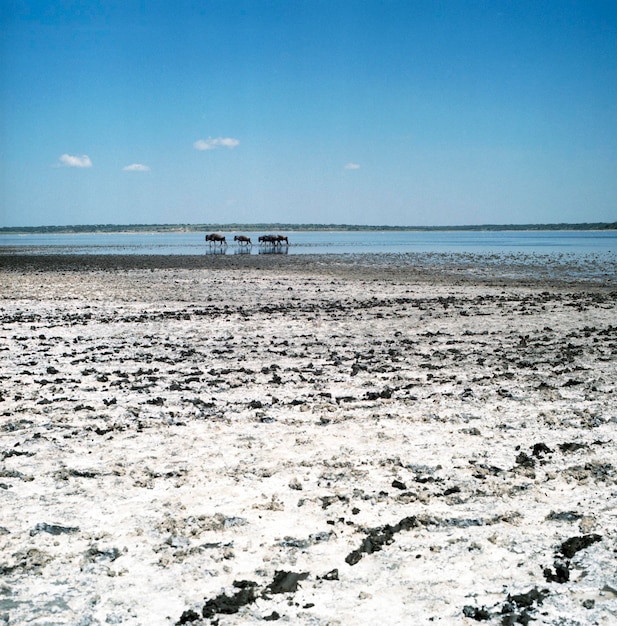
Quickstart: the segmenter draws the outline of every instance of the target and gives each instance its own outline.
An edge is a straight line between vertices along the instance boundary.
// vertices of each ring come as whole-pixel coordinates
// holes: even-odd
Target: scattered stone
[[[563,521],[572,522],[580,519],[584,516],[574,511],[567,511],[558,513],[550,511],[546,518],[549,521]]]
[[[560,549],[560,553],[567,558],[571,558],[579,551],[587,548],[597,542],[601,541],[602,537],[597,534],[590,534],[586,535],[572,537],[561,544]]]
[[[309,574],[308,572],[299,573],[287,571],[276,571],[273,581],[268,585],[267,590],[274,594],[283,593],[288,593],[297,591],[298,585],[299,582],[308,578]]]
[[[537,457],[541,457],[545,454],[550,454],[554,451],[545,444],[543,442],[534,444],[532,452],[533,456]]]
[[[48,533],[52,535],[73,534],[79,532],[79,527],[67,527],[63,526],[44,523],[38,523],[30,532],[30,536],[34,536],[42,532]]]
[[[174,624],[177,626],[181,626],[188,623],[197,621],[201,619],[201,617],[196,611],[192,610],[185,610],[182,614],[179,620]]]
[[[293,490],[303,490],[303,487],[300,481],[295,477],[290,480],[289,484],[289,488]]]
[[[468,617],[477,621],[486,621],[490,620],[492,616],[488,610],[483,606],[480,608],[467,605],[463,607],[463,614]]]
[[[547,582],[565,583],[569,581],[570,575],[569,567],[568,563],[563,563],[555,560],[554,566],[555,570],[554,574],[550,568],[546,568],[542,571]]]
[[[212,599],[207,600],[202,609],[202,616],[205,618],[211,618],[218,614],[224,614],[228,615],[237,613],[243,606],[254,603],[257,598],[255,594],[255,586],[242,586],[237,593],[229,596],[223,592]]]
[[[339,580],[339,573],[338,569],[335,568],[327,573],[321,578],[324,580],[331,581],[335,581]]]
[[[558,444],[559,449],[564,453],[572,453],[587,447],[586,444],[583,444],[575,442],[567,442],[562,444]]]
[[[520,452],[516,458],[516,463],[524,468],[535,468],[535,460],[524,452]]]
[[[508,595],[508,602],[513,603],[518,607],[523,607],[527,608],[532,607],[534,603],[541,605],[544,599],[550,593],[546,590],[538,590],[536,586],[525,593],[512,595]]]
[[[84,556],[87,561],[92,562],[96,562],[104,560],[114,561],[121,556],[121,551],[114,547],[109,549],[103,550],[94,545],[89,548],[86,552]]]
[[[381,550],[384,545],[388,545],[393,542],[395,534],[403,530],[407,530],[419,526],[419,522],[415,516],[405,518],[394,526],[388,525],[381,527],[369,529],[367,537],[363,540],[361,546],[357,549],[353,551],[346,557],[345,561],[352,566],[358,563],[364,554],[371,554]]]

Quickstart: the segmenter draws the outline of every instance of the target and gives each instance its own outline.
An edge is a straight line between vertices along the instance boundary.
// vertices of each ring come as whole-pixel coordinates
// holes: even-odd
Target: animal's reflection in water
[[[210,247],[205,250],[205,254],[208,255],[225,255],[227,251],[228,250],[224,247]]]
[[[260,248],[257,253],[261,255],[276,254],[281,254],[285,255],[288,254],[288,247],[268,247],[266,248]]]

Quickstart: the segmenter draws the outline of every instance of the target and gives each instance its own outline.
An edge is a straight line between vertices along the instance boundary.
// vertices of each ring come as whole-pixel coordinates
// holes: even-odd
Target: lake
[[[236,254],[296,254],[431,253],[456,253],[499,254],[510,253],[586,255],[590,254],[611,255],[617,253],[617,231],[520,231],[303,231],[282,233],[289,237],[289,246],[277,247],[258,245],[243,247],[232,241],[235,234],[248,235],[255,244],[262,232],[225,232],[229,245],[223,248],[205,242],[205,232],[146,233],[23,234],[0,234],[0,254],[26,253],[31,254],[150,254],[169,255]]]

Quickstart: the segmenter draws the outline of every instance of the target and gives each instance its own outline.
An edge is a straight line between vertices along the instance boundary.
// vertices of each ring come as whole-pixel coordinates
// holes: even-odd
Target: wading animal
[[[226,239],[223,235],[216,233],[210,233],[205,236],[205,240],[211,244],[209,245],[218,244],[223,245],[227,245]]]
[[[269,235],[263,235],[259,237],[259,243],[269,244],[275,246],[283,246],[283,241],[287,247],[289,244],[287,236],[279,235],[267,234]]]

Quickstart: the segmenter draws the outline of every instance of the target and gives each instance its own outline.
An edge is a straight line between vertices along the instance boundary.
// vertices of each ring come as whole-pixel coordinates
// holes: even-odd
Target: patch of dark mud
[[[44,523],[38,523],[30,532],[30,536],[34,536],[42,532],[44,532],[53,535],[70,534],[74,534],[79,532],[79,527],[68,527],[59,525]]]
[[[275,572],[272,582],[260,591],[258,583],[250,580],[238,580],[233,582],[233,587],[238,590],[229,594],[224,592],[206,601],[201,610],[201,616],[197,611],[190,609],[183,612],[180,619],[176,622],[176,626],[198,621],[203,617],[211,620],[218,615],[229,615],[237,613],[245,606],[251,605],[260,598],[267,599],[269,594],[295,593],[298,589],[299,583],[309,577],[309,572],[296,572],[280,570]],[[274,611],[270,615],[262,618],[267,621],[272,621],[280,618],[279,614]],[[335,580],[334,577],[327,580]]]
[[[257,599],[256,590],[257,584],[250,581],[234,581],[234,587],[239,587],[237,592],[231,595],[222,593],[212,599],[207,600],[202,609],[202,616],[205,618],[211,618],[218,614],[233,614],[238,612],[242,607],[253,603]]]
[[[597,534],[588,534],[586,535],[573,537],[567,540],[562,543],[559,550],[562,555],[567,558],[571,558],[578,552],[602,540],[601,536]]]
[[[345,560],[348,564],[352,566],[358,563],[362,558],[364,554],[371,554],[381,550],[384,546],[392,543],[396,534],[404,530],[408,530],[418,527],[420,524],[418,520],[414,515],[403,519],[395,525],[387,525],[367,530],[367,535],[362,542],[359,548],[349,553]]]
[[[548,590],[539,590],[535,587],[524,593],[512,595],[508,594],[507,599],[499,606],[494,607],[493,612],[484,606],[480,607],[476,607],[469,605],[464,606],[462,611],[464,616],[479,621],[489,621],[495,618],[501,618],[500,623],[504,626],[513,626],[516,624],[521,624],[526,625],[535,620],[534,615],[538,608],[549,594]]]
[[[271,584],[267,586],[267,591],[274,594],[283,593],[291,593],[297,591],[299,582],[308,578],[309,574],[308,572],[299,573],[283,571],[276,571],[275,574],[274,579]]]

